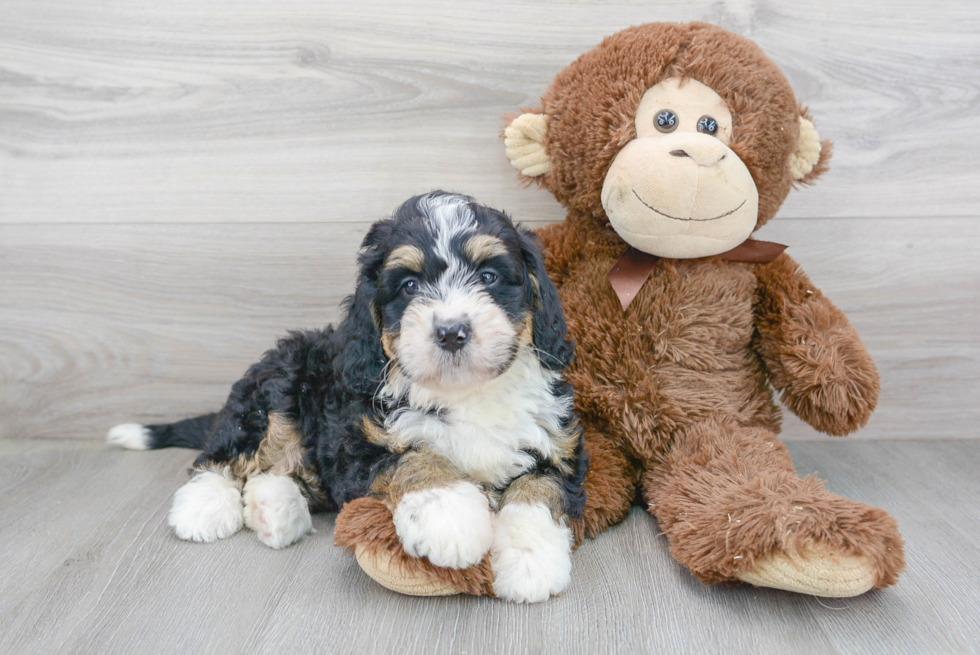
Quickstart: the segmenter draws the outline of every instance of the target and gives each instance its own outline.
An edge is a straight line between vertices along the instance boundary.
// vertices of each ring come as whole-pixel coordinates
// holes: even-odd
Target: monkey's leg
[[[828,493],[814,476],[800,479],[795,472],[788,452],[772,433],[762,428],[746,428],[724,423],[708,422],[679,435],[662,463],[643,474],[643,495],[668,538],[672,554],[704,584],[737,581],[825,597],[847,597],[894,584],[904,567],[903,544],[894,520],[884,511]]]
[[[488,554],[480,563],[466,569],[439,568],[426,559],[413,557],[406,553],[396,533],[391,511],[382,499],[369,496],[346,503],[337,517],[334,536],[335,545],[347,548],[353,552],[360,567],[373,579],[386,588],[408,595],[423,596],[443,596],[463,593],[474,595],[492,595],[493,575]]]
[[[480,531],[474,526],[477,511],[490,512],[485,500],[474,485],[458,480],[458,473],[440,456],[431,453],[411,452],[403,457],[394,471],[379,478],[372,486],[371,495],[348,502],[338,515],[335,527],[335,545],[351,549],[364,572],[384,587],[407,595],[436,596],[464,593],[475,595],[492,595],[493,576],[489,554],[492,533],[488,515],[486,548],[466,555],[466,561],[459,563],[460,558]],[[484,500],[482,509],[477,506],[467,509],[465,503],[445,501],[472,501],[475,494]],[[414,557],[405,550],[405,543],[416,550]],[[446,566],[436,566],[429,559],[435,559]]]
[[[636,493],[639,478],[637,466],[626,457],[622,450],[602,431],[593,426],[585,425],[584,437],[586,449],[589,454],[589,467],[584,484],[586,499],[581,526],[575,525],[576,541],[580,543],[582,536],[593,537],[609,527],[623,520],[628,514]]]

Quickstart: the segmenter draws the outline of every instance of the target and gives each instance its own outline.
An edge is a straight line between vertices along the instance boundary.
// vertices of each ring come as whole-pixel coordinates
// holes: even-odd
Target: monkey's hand
[[[879,376],[873,360],[843,313],[816,289],[794,261],[784,254],[770,264],[760,267],[757,272],[759,280],[755,309],[756,333],[755,347],[767,367],[773,386],[780,392],[783,403],[800,418],[818,430],[836,436],[848,434],[865,425],[876,405],[879,391]]]

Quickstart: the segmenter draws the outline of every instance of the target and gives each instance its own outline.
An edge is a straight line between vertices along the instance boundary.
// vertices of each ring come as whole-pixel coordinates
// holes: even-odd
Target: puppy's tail
[[[121,424],[114,427],[107,433],[107,443],[133,450],[146,450],[176,447],[202,449],[206,443],[209,431],[217,414],[208,414],[173,423],[146,426],[134,423]]]

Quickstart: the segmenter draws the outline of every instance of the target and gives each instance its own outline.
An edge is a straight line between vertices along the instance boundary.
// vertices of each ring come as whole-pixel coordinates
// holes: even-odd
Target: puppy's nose
[[[453,354],[464,347],[469,340],[471,335],[471,328],[468,321],[461,321],[448,324],[440,324],[436,326],[435,333],[435,340],[439,347]]]

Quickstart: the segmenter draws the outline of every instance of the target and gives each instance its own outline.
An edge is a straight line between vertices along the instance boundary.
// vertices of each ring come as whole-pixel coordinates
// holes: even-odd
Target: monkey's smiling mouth
[[[709,218],[687,218],[672,216],[661,211],[652,206],[643,200],[634,189],[632,191],[634,195],[642,204],[656,213],[671,219],[681,221],[690,221],[703,222],[717,220],[733,214],[744,206],[746,199],[745,199],[735,208],[727,212],[717,216]]]

